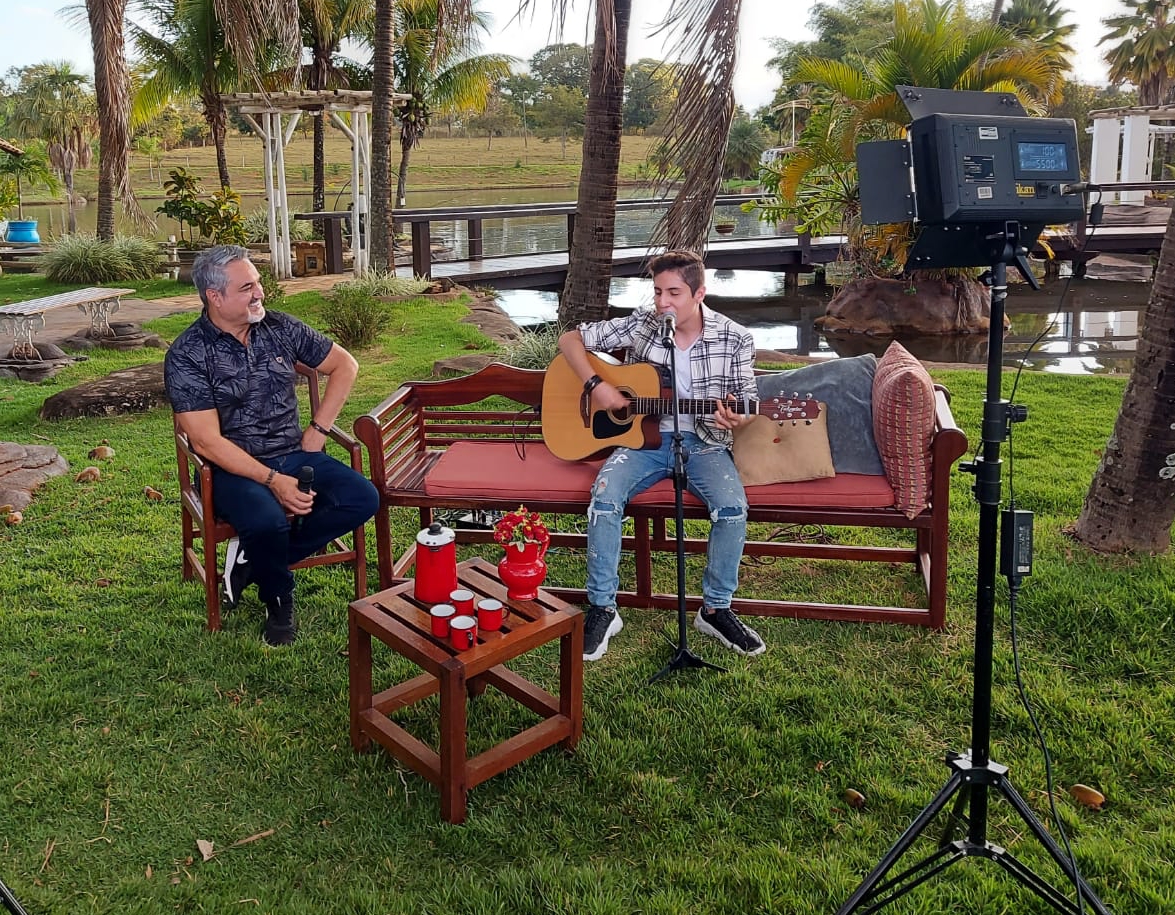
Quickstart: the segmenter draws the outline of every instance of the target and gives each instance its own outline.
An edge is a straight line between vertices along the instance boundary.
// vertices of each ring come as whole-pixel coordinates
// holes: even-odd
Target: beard
[[[258,303],[256,312],[251,305],[247,313],[247,322],[250,324],[258,324],[263,320],[266,314],[264,306],[260,303]]]

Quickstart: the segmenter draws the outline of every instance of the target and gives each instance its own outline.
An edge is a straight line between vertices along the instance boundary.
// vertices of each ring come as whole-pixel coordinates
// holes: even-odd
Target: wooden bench
[[[473,374],[448,380],[408,382],[354,424],[356,436],[365,446],[370,476],[382,499],[375,519],[380,586],[385,589],[408,574],[414,559],[414,541],[397,557],[393,550],[390,511],[399,508],[416,509],[420,529],[431,523],[435,510],[506,511],[520,505],[551,515],[585,515],[599,462],[566,462],[554,457],[543,443],[538,413],[545,372],[493,364]],[[750,522],[909,531],[909,546],[893,545],[893,537],[877,537],[889,543],[782,542],[771,535],[756,540],[749,530],[744,556],[913,564],[922,579],[927,600],[919,607],[873,606],[735,597],[734,608],[748,614],[857,621],[889,621],[941,627],[945,619],[950,475],[953,464],[967,449],[967,438],[954,422],[945,389],[937,388],[930,506],[911,519],[892,505],[893,493],[885,477],[841,473],[830,479],[747,487]],[[628,505],[635,531],[623,541],[635,560],[635,587],[618,595],[620,606],[675,609],[677,595],[653,592],[654,553],[675,553],[676,541],[666,528],[676,509],[671,481],[662,481]],[[458,527],[458,543],[492,544],[492,530]],[[587,539],[582,532],[553,531],[552,545],[583,548]],[[567,600],[583,600],[584,589],[553,586],[549,579],[545,589]],[[687,495],[686,519],[706,518],[704,505]],[[685,546],[689,553],[705,553],[706,540],[691,536]],[[689,606],[698,607],[701,597],[690,594]],[[862,574],[876,575],[876,567],[862,566]]]
[[[32,343],[33,332],[45,326],[45,312],[74,305],[89,315],[91,323],[89,335],[97,339],[115,336],[109,324],[109,315],[118,310],[122,296],[134,293],[134,289],[115,289],[100,287],[89,287],[81,289],[0,306],[0,326],[4,326],[14,339],[12,358],[39,361],[40,355]]]

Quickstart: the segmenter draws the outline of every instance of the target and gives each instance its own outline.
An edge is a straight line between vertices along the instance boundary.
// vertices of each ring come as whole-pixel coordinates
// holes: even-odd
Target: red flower
[[[535,543],[546,546],[550,541],[550,532],[537,512],[529,512],[523,504],[515,511],[508,512],[494,524],[494,540],[502,545]]]

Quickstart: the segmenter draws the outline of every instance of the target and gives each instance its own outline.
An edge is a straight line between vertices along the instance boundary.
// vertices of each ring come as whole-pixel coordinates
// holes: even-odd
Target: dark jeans
[[[290,594],[295,586],[290,565],[319,551],[335,538],[360,526],[373,516],[378,506],[378,492],[367,478],[324,452],[297,452],[262,462],[281,473],[297,477],[301,466],[314,468],[314,504],[310,514],[289,519],[271,491],[263,484],[213,468],[214,507],[216,514],[236,528],[254,582],[263,601]]]

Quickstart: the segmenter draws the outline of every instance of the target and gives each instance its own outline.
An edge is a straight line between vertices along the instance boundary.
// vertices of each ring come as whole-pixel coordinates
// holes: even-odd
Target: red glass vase
[[[498,572],[501,580],[507,587],[508,599],[527,601],[537,599],[537,590],[545,579],[547,572],[547,567],[543,558],[548,544],[527,543],[525,544],[509,544],[504,547],[505,556],[498,562]]]

